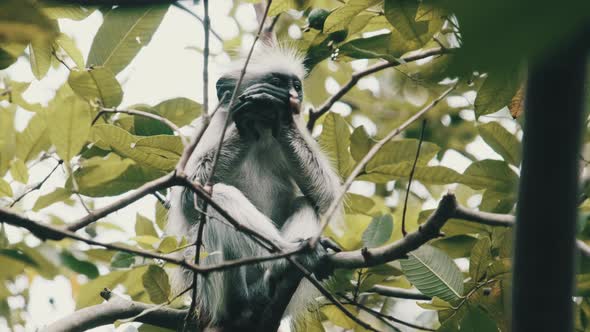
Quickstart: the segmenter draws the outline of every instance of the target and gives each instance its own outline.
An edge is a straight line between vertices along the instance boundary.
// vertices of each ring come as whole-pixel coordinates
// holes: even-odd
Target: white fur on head
[[[247,67],[246,76],[254,76],[266,73],[273,72],[279,73],[292,74],[303,80],[306,74],[306,70],[303,64],[304,57],[297,49],[276,43],[267,44],[259,42],[256,46]],[[226,75],[233,77],[238,78],[245,62],[245,57],[229,66],[230,68]]]

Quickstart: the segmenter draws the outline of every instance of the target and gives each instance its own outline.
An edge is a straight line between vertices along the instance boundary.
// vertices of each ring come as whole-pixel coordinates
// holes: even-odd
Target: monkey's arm
[[[297,184],[302,192],[313,204],[319,214],[324,214],[336,197],[340,189],[340,181],[339,177],[332,168],[329,162],[320,149],[317,143],[300,123],[295,119],[292,123],[288,124],[281,132],[278,138],[283,150],[290,162],[292,169],[291,173]]]

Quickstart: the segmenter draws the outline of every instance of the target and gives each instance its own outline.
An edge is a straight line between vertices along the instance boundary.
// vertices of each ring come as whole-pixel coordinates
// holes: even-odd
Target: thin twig
[[[315,288],[319,290],[322,295],[332,303],[339,309],[348,317],[356,323],[366,329],[372,331],[379,332],[369,324],[360,319],[349,310],[332,294],[313,276],[309,270],[308,270],[302,265],[292,257],[286,257],[304,276]]]
[[[41,240],[60,240],[64,238],[69,238],[89,244],[99,246],[111,250],[126,252],[142,257],[165,261],[188,269],[197,273],[205,274],[226,269],[286,258],[308,249],[305,245],[288,251],[257,257],[249,257],[240,259],[225,261],[221,263],[207,266],[199,266],[182,259],[175,258],[171,256],[140,249],[133,248],[125,245],[119,245],[115,243],[106,243],[83,237],[69,230],[51,225],[38,222],[22,216],[11,210],[0,207],[0,220],[5,223],[13,226],[26,229]]]
[[[231,110],[235,102],[239,88],[240,88],[255,47],[256,44],[260,37],[262,33],[267,16],[273,0],[268,0],[265,8],[264,13],[260,21],[259,27],[243,66],[236,84],[233,90],[232,95],[230,101],[228,105],[228,110]],[[210,181],[211,182],[214,176],[216,168],[222,147],[223,142],[225,135],[226,129],[229,124],[231,117],[229,114],[223,129],[221,133],[220,143],[216,152],[209,176],[208,178],[207,185],[211,185]]]
[[[357,84],[360,79],[384,69],[397,66],[401,64],[427,58],[431,56],[442,55],[450,52],[446,49],[440,48],[435,48],[413,55],[401,58],[400,61],[389,61],[378,63],[361,71],[354,73],[345,85],[318,108],[314,111],[310,111],[309,118],[307,125],[308,130],[311,132],[317,120],[323,115],[330,110],[334,103],[338,101]]]
[[[367,306],[349,298],[343,294],[340,295],[347,300],[348,304],[352,304],[365,311],[377,318],[383,321],[382,319],[390,320],[390,321],[420,330],[427,331],[437,331],[434,329],[425,327],[411,323],[405,321],[397,318],[390,315],[385,314],[375,310]]]
[[[8,206],[12,207],[26,196],[32,192],[36,190],[40,190],[43,185],[51,176],[59,166],[63,164],[63,160],[60,159],[50,172],[38,183],[35,185],[31,187],[19,196]]]
[[[423,141],[426,124],[425,118],[422,123],[420,138],[418,145],[414,162],[410,173],[407,187],[406,194],[404,201],[402,216],[402,225],[401,230],[404,237],[408,234],[407,233],[405,226],[406,215],[409,195],[410,193],[410,189],[414,174],[417,163],[419,158],[421,146]]]
[[[355,179],[363,170],[366,165],[384,145],[414,122],[421,118],[425,114],[433,108],[454,90],[457,85],[457,83],[447,89],[439,96],[421,110],[416,113],[397,128],[388,133],[387,135],[373,146],[356,166],[342,186],[339,194],[327,210],[320,223],[320,230],[316,236],[311,240],[310,244],[314,247],[320,239],[321,235],[331,220],[338,206],[342,201],[347,191]]]
[[[203,0],[204,12],[204,17],[203,21],[204,31],[203,72],[203,116],[206,123],[210,122],[208,111],[208,97],[209,91],[208,87],[209,77],[208,73],[209,55],[210,20],[209,13],[209,0]],[[182,331],[187,331],[190,325],[190,320],[196,313],[198,278],[198,274],[193,272],[193,276],[191,298],[191,303],[185,319]],[[195,254],[194,261],[195,265],[199,265],[200,259],[200,253],[203,240],[203,233],[205,224],[207,220],[205,213],[199,213],[200,218],[197,236],[195,243]],[[208,209],[206,201],[203,207],[204,212]],[[195,194],[195,205],[198,202]],[[218,143],[221,147],[222,142]],[[223,131],[225,133],[225,127]]]
[[[204,25],[205,25],[205,19],[204,19],[200,17],[192,11],[180,3],[176,2],[173,5],[191,16],[196,19]],[[214,36],[221,42],[223,42],[223,38],[214,30],[210,27],[209,26],[209,30],[213,36]]]

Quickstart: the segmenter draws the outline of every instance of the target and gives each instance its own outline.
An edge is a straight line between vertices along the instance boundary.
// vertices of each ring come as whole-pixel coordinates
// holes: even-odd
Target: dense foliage
[[[426,113],[424,130],[419,120],[383,146],[361,171],[346,198],[345,221],[325,232],[346,251],[384,246],[403,240],[402,219],[407,232],[417,232],[449,190],[455,194],[459,206],[499,214],[514,213],[521,160],[524,74],[525,61],[547,56],[545,51],[577,28],[590,12],[583,1],[565,0],[556,7],[533,0],[477,2],[466,0],[443,2],[428,0],[274,0],[268,18],[281,14],[274,28],[278,36],[304,52],[310,73],[305,82],[305,102],[317,110],[348,83],[352,86],[315,121],[313,132],[344,181],[376,142],[453,87],[451,93]],[[121,105],[127,89],[121,73],[140,56],[168,14],[179,9],[171,5],[84,7],[44,1],[5,0],[0,5],[0,207],[62,229],[109,202],[121,199],[137,188],[174,170],[182,152],[192,121],[202,113],[202,102],[182,96],[153,103]],[[440,331],[508,331],[508,299],[511,276],[512,229],[452,217],[443,225],[441,235],[401,259],[368,268],[336,269],[327,286],[333,294],[346,296],[386,316],[396,316],[400,307],[416,302],[423,312],[413,323]],[[128,252],[111,250],[67,238],[58,241],[31,235],[32,230],[2,223],[0,232],[0,323],[16,330],[38,327],[26,304],[36,295],[27,289],[36,278],[66,277],[78,310],[101,303],[100,290],[112,288],[138,302],[182,306],[171,289],[165,267],[174,268],[172,264]],[[117,238],[116,244],[160,254],[172,253],[191,245],[184,239],[163,236],[167,210],[162,201],[148,195],[137,204],[123,208],[136,216],[133,221],[113,213],[83,228],[78,235],[105,243]],[[63,21],[76,21],[81,27],[92,14],[104,18],[86,55],[73,38],[59,29]],[[590,303],[586,297],[590,289],[588,263],[582,258],[579,273],[576,327],[581,331],[589,329]],[[312,323],[316,331],[342,329],[365,330],[323,298],[320,310],[324,324]],[[26,93],[31,86],[66,70],[67,80],[50,80],[56,94],[46,102],[31,102]],[[345,307],[378,330],[391,331],[407,326],[387,319],[383,321],[351,302]],[[431,300],[398,300],[375,292],[375,285],[417,290]],[[230,54],[254,33],[241,28],[236,38],[223,41],[223,52]],[[12,77],[23,61],[29,63],[34,80],[21,82]],[[170,120],[172,127],[155,118],[122,113],[117,110],[139,110]],[[579,238],[590,239],[585,213],[579,224]],[[364,75],[368,67],[388,61],[389,67]],[[152,66],[164,66],[175,60],[173,55]],[[234,1],[231,13],[240,5],[260,2]],[[582,212],[590,212],[587,200],[579,204]],[[144,323],[138,330],[155,330]],[[165,197],[168,189],[161,189],[158,196]],[[193,57],[202,58],[200,48]],[[410,172],[414,177],[408,190]],[[419,56],[432,51],[434,56]]]

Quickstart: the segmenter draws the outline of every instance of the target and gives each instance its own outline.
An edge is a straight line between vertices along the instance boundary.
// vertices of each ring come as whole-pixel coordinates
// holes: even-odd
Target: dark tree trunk
[[[512,332],[545,331],[573,331],[573,304],[575,248],[575,230],[578,187],[579,157],[582,129],[584,122],[584,88],[589,35],[587,30],[560,46],[557,51],[530,67],[525,103],[525,119],[523,145],[523,161],[519,192],[515,244],[514,272],[512,288]]]

